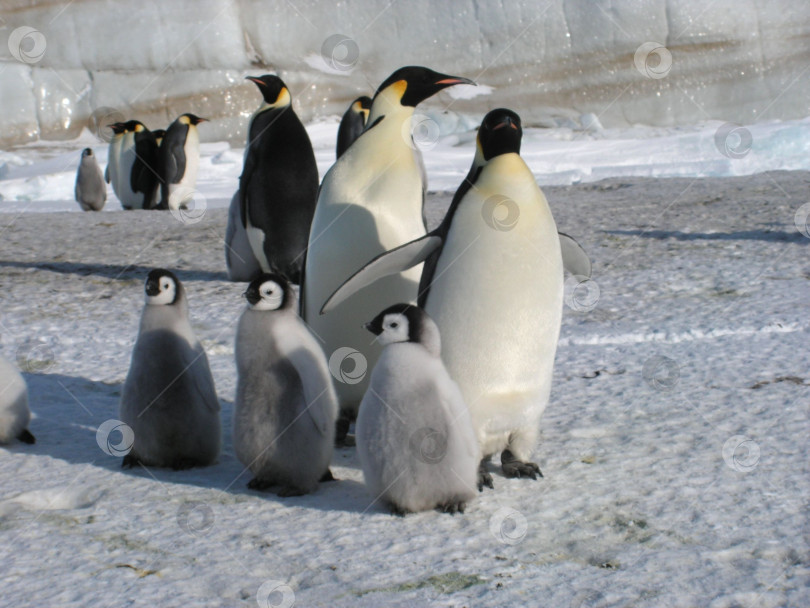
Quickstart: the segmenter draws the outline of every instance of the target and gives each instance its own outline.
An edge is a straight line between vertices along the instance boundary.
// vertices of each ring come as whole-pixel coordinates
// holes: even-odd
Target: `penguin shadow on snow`
[[[315,492],[304,496],[281,498],[272,492],[260,492],[248,489],[247,483],[253,475],[236,458],[232,442],[233,402],[221,400],[223,443],[220,457],[214,465],[179,471],[157,467],[122,469],[122,458],[105,453],[97,440],[97,428],[106,421],[119,419],[118,410],[122,387],[121,383],[110,384],[81,377],[42,373],[24,373],[33,417],[29,427],[37,440],[32,446],[17,442],[4,447],[8,452],[49,456],[72,464],[90,465],[152,481],[225,491],[229,494],[251,496],[290,506],[323,511],[341,511],[353,513],[387,513],[385,506],[375,502],[362,481],[346,478],[341,472],[347,469],[361,470],[355,449],[335,449],[332,461],[332,470],[338,480],[320,483]],[[117,445],[123,437],[114,430],[109,437],[111,446]]]
[[[88,380],[82,377],[43,373],[22,373],[27,384],[32,418],[30,426],[37,442],[32,445],[14,444],[8,447],[22,453],[50,456],[73,464],[90,464],[110,468],[120,465],[120,460],[103,453],[96,440],[96,428],[107,419],[116,418],[121,385]]]
[[[141,280],[156,266],[124,265],[93,263],[65,262],[23,262],[0,260],[0,268],[14,268],[27,269],[31,268],[65,274],[71,274],[83,276],[94,276],[125,281],[130,280]],[[228,281],[227,273],[222,271],[172,269],[182,281]]]
[[[692,232],[657,230],[607,230],[606,233],[622,236],[634,236],[659,240],[674,239],[680,241],[720,241],[751,240],[769,242],[787,242],[803,244],[810,244],[810,240],[798,231],[760,230],[750,230],[727,232]]]

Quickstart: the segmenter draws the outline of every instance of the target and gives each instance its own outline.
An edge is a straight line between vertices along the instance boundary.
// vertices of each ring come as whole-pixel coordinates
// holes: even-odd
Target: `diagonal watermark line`
[[[60,380],[58,383],[87,413],[93,418],[92,412],[83,404],[83,402],[76,397]]]

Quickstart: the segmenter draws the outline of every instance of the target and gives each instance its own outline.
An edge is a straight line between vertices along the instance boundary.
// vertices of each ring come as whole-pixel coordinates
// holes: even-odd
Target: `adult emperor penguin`
[[[529,168],[519,155],[521,133],[519,116],[510,110],[498,109],[486,115],[478,133],[476,160],[440,226],[429,234],[374,259],[345,283],[323,308],[328,311],[364,286],[386,275],[425,262],[419,289],[419,303],[438,325],[444,342],[443,357],[451,377],[458,382],[470,411],[485,461],[500,450],[503,472],[510,477],[541,475],[538,465],[529,461],[538,436],[540,418],[549,399],[555,353],[560,327],[563,297],[563,266],[560,243],[552,213]],[[493,483],[483,460],[479,472],[479,488]]]
[[[84,211],[100,211],[104,206],[107,194],[105,181],[95,156],[91,148],[85,148],[82,153],[78,168],[74,191],[75,199]]]
[[[362,96],[354,100],[343,116],[340,123],[337,135],[336,152],[336,157],[340,158],[345,151],[359,136],[363,131],[367,123],[372,101],[368,96]]]
[[[16,439],[29,444],[35,443],[35,438],[27,428],[30,421],[30,412],[28,404],[28,395],[26,382],[13,364],[0,354],[0,444],[6,444]]]
[[[397,514],[438,508],[448,513],[463,512],[467,502],[475,496],[480,451],[467,407],[458,386],[451,378],[442,362],[439,329],[423,310],[411,304],[397,304],[386,309],[365,326],[384,348],[371,375],[370,385],[361,403],[357,420],[357,450],[366,483],[374,497],[385,500]]]
[[[225,250],[226,264],[229,280],[236,282],[249,282],[261,274],[262,270],[253,252],[240,216],[240,194],[238,190],[232,197],[229,209],[225,240]]]
[[[337,402],[327,362],[320,346],[298,315],[295,291],[280,274],[262,274],[251,282],[245,294],[248,304],[239,321],[235,348],[238,376],[233,425],[233,442],[237,457],[255,475],[247,486],[258,491],[280,485],[279,496],[291,496],[305,494],[314,490],[320,480],[333,479],[328,469],[333,449]]]
[[[105,179],[107,183],[110,183],[116,196],[121,200],[118,177],[120,170],[120,160],[121,150],[125,136],[126,128],[124,122],[118,122],[107,126],[112,130],[113,134],[109,144],[108,153],[108,160],[105,172]]]
[[[306,130],[292,108],[290,92],[282,80],[274,75],[247,78],[258,86],[263,96],[263,103],[251,118],[248,129],[248,141],[239,188],[241,199],[241,216],[252,250],[263,271],[280,274],[293,284],[300,284],[309,233],[318,193],[318,171],[312,146]]]
[[[386,307],[399,302],[414,302],[421,269],[415,268],[381,280],[321,317],[320,310],[326,299],[351,273],[378,254],[424,235],[426,230],[423,219],[424,182],[419,168],[418,151],[411,137],[411,120],[417,104],[449,86],[473,82],[465,78],[441,74],[424,67],[405,67],[397,70],[380,85],[373,99],[367,128],[330,169],[322,182],[307,251],[305,279],[302,288],[302,309],[304,318],[322,342],[331,368],[341,380],[335,385],[343,412],[338,440],[348,427],[347,418],[355,415],[368,383],[363,371],[373,366],[382,349],[363,332],[363,324]],[[353,361],[356,367],[343,369],[341,359]]]
[[[185,207],[186,203],[194,197],[200,155],[197,125],[208,120],[186,112],[178,117],[167,129],[161,143],[158,154],[158,164],[160,176],[160,202],[157,208],[175,210]]]
[[[124,459],[123,466],[144,465],[182,469],[213,464],[219,454],[221,441],[219,405],[206,354],[194,333],[188,319],[188,306],[184,288],[177,277],[169,270],[155,269],[149,272],[145,285],[146,301],[141,318],[139,334],[133,350],[130,368],[123,389],[120,407],[120,419],[134,431],[134,443],[131,451]]]
[[[124,209],[151,209],[155,207],[155,202],[159,181],[158,164],[157,159],[158,149],[153,133],[140,122],[136,120],[131,120],[125,123],[125,130],[120,150],[120,160],[118,174],[119,191],[118,195]]]

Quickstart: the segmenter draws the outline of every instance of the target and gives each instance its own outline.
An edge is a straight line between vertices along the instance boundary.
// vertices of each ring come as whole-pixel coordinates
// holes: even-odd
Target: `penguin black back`
[[[337,136],[336,151],[336,157],[339,158],[359,136],[363,131],[367,123],[372,101],[369,97],[363,96],[354,100],[343,116],[340,123]]]
[[[258,78],[248,78],[260,88],[264,102],[249,124],[248,149],[240,182],[241,212],[243,225],[254,230],[253,235],[248,231],[251,246],[264,271],[272,271],[283,276],[292,283],[299,284],[312,220],[317,200],[318,184],[318,172],[313,149],[306,130],[292,108],[289,90],[277,76],[267,75]]]
[[[125,123],[126,131],[134,131],[135,152],[136,156],[130,176],[130,184],[133,192],[144,194],[143,209],[150,209],[154,207],[156,191],[159,182],[158,163],[158,147],[153,133],[140,122],[136,120],[132,120]]]

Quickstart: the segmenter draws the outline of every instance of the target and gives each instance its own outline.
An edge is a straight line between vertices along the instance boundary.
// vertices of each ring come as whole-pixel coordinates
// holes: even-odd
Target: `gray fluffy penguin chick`
[[[394,513],[399,515],[436,508],[448,513],[463,512],[467,502],[476,496],[477,472],[480,450],[468,410],[458,386],[450,377],[440,357],[440,339],[438,327],[423,310],[415,305],[396,304],[381,312],[366,328],[377,336],[384,349],[372,372],[369,387],[360,405],[356,426],[357,448],[366,483],[373,495],[387,502]]]
[[[75,185],[75,199],[80,205],[83,211],[101,211],[106,201],[107,192],[104,177],[91,148],[85,148],[82,152],[81,159],[78,167]]]
[[[240,193],[238,189],[232,198],[229,210],[225,241],[225,255],[229,281],[240,282],[248,282],[260,275],[262,271],[260,265],[253,252],[244,226],[241,221],[240,210]]]
[[[249,304],[239,320],[235,348],[238,377],[233,426],[233,442],[237,458],[255,475],[248,485],[250,489],[263,490],[280,485],[278,496],[300,495],[314,491],[319,482],[333,479],[328,469],[332,454],[338,405],[327,362],[321,347],[297,313],[297,300],[290,284],[278,274],[263,274],[251,282],[245,294]]]
[[[218,457],[221,443],[220,408],[206,354],[193,331],[188,318],[188,306],[184,288],[175,275],[168,270],[157,269],[150,271],[145,284],[146,300],[128,374],[124,385],[120,407],[120,418],[135,432],[132,451],[124,458],[123,467],[139,464],[183,469],[212,464]]]
[[[6,444],[16,439],[29,444],[35,443],[35,438],[27,429],[31,417],[28,402],[28,395],[26,382],[15,366],[0,354],[0,444]]]

